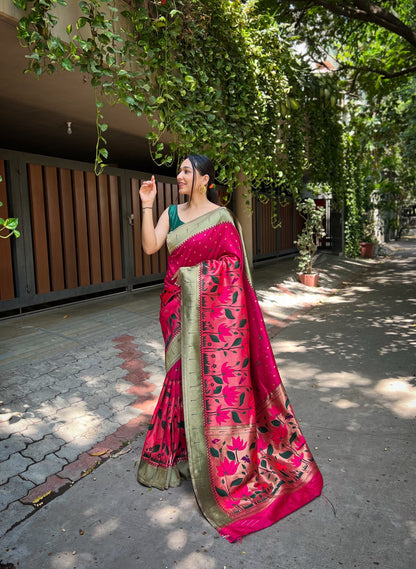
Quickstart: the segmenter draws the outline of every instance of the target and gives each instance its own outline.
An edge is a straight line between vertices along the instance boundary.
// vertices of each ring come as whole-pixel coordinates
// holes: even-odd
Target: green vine
[[[58,22],[55,6],[67,7],[66,0],[14,0],[14,4],[25,12],[18,25],[18,36],[30,50],[28,70],[38,75],[62,69],[88,74],[96,95],[96,174],[103,172],[108,155],[104,133],[106,129],[102,107],[105,102],[125,104],[136,116],[146,116],[150,126],[147,136],[154,161],[162,165],[173,165],[189,152],[202,152],[212,156],[218,166],[218,181],[233,191],[244,173],[253,194],[270,198],[274,204],[273,224],[277,224],[278,200],[289,194],[297,195],[302,189],[306,173],[316,182],[331,180],[331,187],[338,187],[340,144],[336,87],[334,82],[320,93],[316,78],[305,61],[292,50],[296,37],[293,29],[259,10],[256,0],[245,2],[221,0],[145,0],[122,4],[115,0],[87,0],[79,2],[79,16],[71,23],[69,10],[60,10],[62,21]],[[66,29],[66,39],[58,37],[56,28],[58,23]]]

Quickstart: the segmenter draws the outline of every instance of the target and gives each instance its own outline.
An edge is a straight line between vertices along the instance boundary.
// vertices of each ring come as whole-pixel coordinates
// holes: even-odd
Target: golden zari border
[[[201,382],[200,340],[200,314],[199,310],[200,300],[199,280],[200,276],[200,266],[181,268],[182,307],[181,305],[182,325],[181,341],[182,349],[182,378],[185,426],[187,441],[187,446],[191,476],[196,497],[204,514],[214,527],[221,527],[231,522],[232,518],[220,509],[212,493],[209,472],[205,434],[204,407]]]

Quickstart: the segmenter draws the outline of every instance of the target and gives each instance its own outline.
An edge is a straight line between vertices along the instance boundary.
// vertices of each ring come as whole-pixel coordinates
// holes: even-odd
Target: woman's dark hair
[[[213,187],[215,176],[215,171],[214,166],[212,162],[207,156],[201,155],[190,155],[187,157],[190,161],[193,169],[193,176],[192,193],[194,188],[195,174],[195,170],[197,170],[201,176],[208,175],[209,179],[207,186],[207,196],[208,200],[216,204],[217,202],[217,193]]]

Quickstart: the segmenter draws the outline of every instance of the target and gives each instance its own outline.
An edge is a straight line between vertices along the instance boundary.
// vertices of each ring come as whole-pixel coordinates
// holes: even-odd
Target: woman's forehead
[[[192,170],[192,164],[190,160],[189,159],[185,159],[182,163],[180,167],[180,169],[188,168]]]

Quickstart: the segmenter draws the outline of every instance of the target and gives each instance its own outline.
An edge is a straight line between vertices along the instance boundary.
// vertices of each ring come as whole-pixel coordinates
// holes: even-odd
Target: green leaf
[[[235,319],[235,318],[233,314],[229,309],[225,309],[225,315],[226,315],[228,319]]]
[[[241,421],[239,416],[237,412],[233,411],[232,414],[233,421],[236,423],[242,423],[242,421]]]
[[[236,460],[236,458],[235,454],[231,451],[227,451],[227,458],[228,456],[229,460],[234,461]]]
[[[242,483],[244,479],[242,478],[238,478],[234,480],[230,485],[231,487],[235,486],[238,486]]]
[[[245,319],[241,320],[241,321],[239,325],[239,327],[245,327],[247,322],[247,321],[248,320]]]
[[[61,62],[62,67],[66,70],[69,71],[73,71],[74,69],[74,68],[70,60],[66,58],[63,58]]]
[[[290,444],[294,442],[294,441],[297,437],[297,433],[295,432],[294,432],[291,437],[289,443],[290,441]]]
[[[245,358],[243,362],[242,367],[243,368],[247,367],[249,363],[249,358]]]
[[[126,96],[124,99],[124,100],[127,104],[127,105],[131,106],[135,106],[135,102],[134,98],[130,96]]]
[[[241,345],[242,342],[242,338],[237,338],[233,343],[231,347],[235,347]]]
[[[210,333],[210,337],[213,342],[220,342],[219,338],[215,335],[211,335]]]
[[[226,491],[220,488],[216,487],[215,488],[215,489],[218,495],[222,497],[227,497],[227,495],[228,495]]]
[[[27,7],[27,1],[25,0],[13,0],[13,4],[19,9],[25,11],[26,11]]]
[[[240,396],[239,406],[241,407],[243,405],[245,398],[245,392],[242,392]]]
[[[283,453],[280,453],[280,456],[285,459],[286,459],[290,458],[293,454],[293,452],[289,451],[287,451]]]
[[[223,383],[223,381],[221,377],[217,376],[213,376],[214,381],[217,383],[222,385]]]
[[[213,447],[211,447],[210,450],[211,455],[216,458],[218,458],[219,457],[219,453],[217,449]]]
[[[18,218],[9,218],[4,221],[3,220],[3,225],[8,229],[13,231],[14,230],[15,230],[18,225]]]
[[[238,298],[238,293],[239,292],[235,291],[232,298],[232,302],[234,305],[237,300]]]
[[[78,30],[82,28],[86,25],[87,21],[88,21],[87,18],[83,17],[82,17],[80,18],[79,18],[76,24],[76,26]]]
[[[267,453],[269,456],[273,456],[274,452],[273,446],[270,443],[267,448]]]

